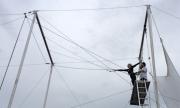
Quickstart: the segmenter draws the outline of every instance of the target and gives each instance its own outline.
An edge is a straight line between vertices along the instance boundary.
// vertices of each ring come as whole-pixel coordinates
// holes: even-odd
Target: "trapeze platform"
[[[137,106],[141,105],[145,105],[144,104],[146,97],[148,89],[149,89],[150,81],[136,81],[134,85],[131,97],[130,101],[130,105],[139,105]]]

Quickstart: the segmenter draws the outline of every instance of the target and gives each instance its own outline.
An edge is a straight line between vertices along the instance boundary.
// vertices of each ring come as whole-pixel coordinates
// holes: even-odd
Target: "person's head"
[[[141,69],[146,66],[146,63],[144,62],[142,62],[139,67]]]
[[[146,65],[146,63],[144,62],[142,62],[143,67],[147,66]]]
[[[141,70],[144,66],[142,62],[139,66],[139,67]]]
[[[131,66],[133,65],[129,63],[127,66],[129,68],[133,67]]]

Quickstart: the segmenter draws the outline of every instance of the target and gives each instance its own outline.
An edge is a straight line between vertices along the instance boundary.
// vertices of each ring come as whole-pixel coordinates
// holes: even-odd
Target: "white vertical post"
[[[46,105],[49,91],[50,84],[53,70],[53,64],[51,64],[49,76],[47,87],[45,96],[43,106],[43,108],[46,108]]]
[[[157,108],[160,108],[159,100],[158,89],[157,83],[156,72],[155,60],[154,51],[153,38],[152,25],[151,12],[150,5],[147,6],[148,10],[148,20],[149,28],[150,42],[151,49],[152,63],[153,71],[154,83],[155,97]]]
[[[27,51],[31,36],[33,28],[35,21],[35,14],[34,14],[32,22],[30,28],[28,36],[26,42],[25,46],[21,60],[19,67],[18,72],[16,76],[16,80],[15,80],[13,88],[10,99],[8,104],[8,108],[11,108],[14,98],[15,94],[18,84],[19,80],[22,70],[23,64],[24,64],[24,60],[26,56]]]

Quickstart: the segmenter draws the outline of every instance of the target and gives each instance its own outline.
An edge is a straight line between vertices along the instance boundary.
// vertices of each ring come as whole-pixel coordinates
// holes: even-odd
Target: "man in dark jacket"
[[[129,64],[127,65],[128,69],[115,69],[112,71],[125,71],[129,73],[127,74],[129,74],[131,79],[132,85],[134,85],[136,80],[136,74],[134,72],[134,68],[139,64],[141,63],[136,63],[135,65]]]

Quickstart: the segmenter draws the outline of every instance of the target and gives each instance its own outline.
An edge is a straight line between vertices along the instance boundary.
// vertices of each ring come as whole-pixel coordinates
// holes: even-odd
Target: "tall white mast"
[[[48,97],[50,84],[52,76],[53,69],[53,65],[51,65],[50,70],[48,82],[46,91],[43,105],[43,108],[46,108],[47,100]]]
[[[8,108],[11,108],[14,98],[17,87],[19,80],[22,70],[23,64],[24,64],[24,60],[26,56],[27,51],[31,36],[33,28],[35,21],[36,16],[35,18],[35,16],[37,15],[34,14],[32,22],[30,28],[29,32],[25,46],[21,60],[20,64],[16,78],[16,80],[15,80],[13,89],[11,95],[8,105]]]
[[[155,60],[154,51],[153,37],[152,26],[151,12],[150,5],[147,6],[148,12],[148,19],[149,29],[150,41],[151,51],[151,55],[152,59],[150,60],[152,60],[153,74],[154,79],[153,82],[154,80],[154,85],[155,97],[157,108],[160,108],[159,100],[158,89],[157,83],[156,72]]]

